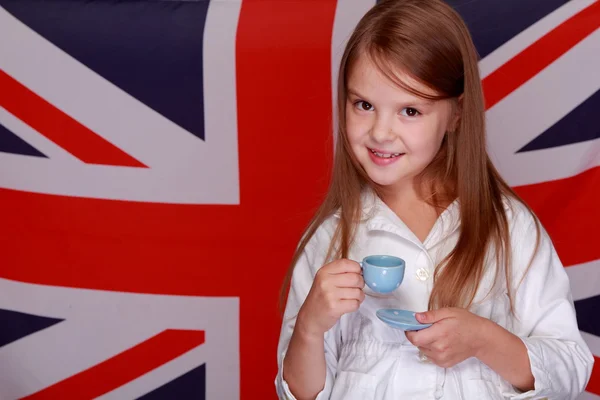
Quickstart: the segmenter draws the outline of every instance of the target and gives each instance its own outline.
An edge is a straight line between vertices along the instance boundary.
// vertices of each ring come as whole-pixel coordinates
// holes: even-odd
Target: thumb
[[[416,313],[415,316],[418,322],[423,323],[434,323],[439,321],[448,317],[448,316],[444,309],[437,310],[431,310],[426,312]]]

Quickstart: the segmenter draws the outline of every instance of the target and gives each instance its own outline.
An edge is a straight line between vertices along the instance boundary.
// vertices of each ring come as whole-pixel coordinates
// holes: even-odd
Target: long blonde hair
[[[449,6],[440,0],[390,0],[380,2],[363,17],[350,37],[341,61],[338,79],[338,102],[337,109],[339,125],[331,183],[326,197],[309,224],[294,255],[283,286],[281,299],[284,303],[294,267],[308,242],[322,223],[339,209],[340,217],[327,257],[347,258],[361,214],[361,192],[368,186],[378,191],[356,159],[350,147],[346,133],[345,118],[347,98],[347,81],[351,69],[359,57],[366,56],[393,82],[419,96],[435,100],[460,98],[460,119],[455,131],[447,134],[437,155],[417,179],[418,188],[422,193],[428,191],[427,202],[440,210],[454,199],[459,198],[461,228],[456,246],[435,269],[433,287],[429,302],[429,309],[454,306],[467,308],[472,304],[485,268],[486,250],[493,246],[497,263],[495,282],[499,278],[501,269],[505,272],[508,293],[512,311],[513,307],[513,292],[508,221],[503,198],[509,197],[524,203],[501,177],[491,162],[486,151],[484,98],[478,68],[478,57],[468,29],[460,16]],[[396,73],[399,69],[432,89],[439,95],[433,96],[418,92],[398,79]]]

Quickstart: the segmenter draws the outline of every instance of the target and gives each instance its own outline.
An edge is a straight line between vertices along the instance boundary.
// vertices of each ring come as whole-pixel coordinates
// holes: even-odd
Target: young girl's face
[[[412,179],[425,169],[439,151],[444,134],[453,127],[458,117],[451,100],[430,101],[416,96],[396,85],[384,76],[367,57],[360,57],[353,67],[348,78],[348,94],[346,108],[346,128],[349,142],[356,157],[371,179],[377,184],[393,189],[412,183]],[[398,70],[398,77],[409,86],[422,93],[436,95],[433,91]]]

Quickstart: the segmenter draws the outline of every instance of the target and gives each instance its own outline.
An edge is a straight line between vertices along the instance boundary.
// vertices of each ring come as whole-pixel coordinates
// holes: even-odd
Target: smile
[[[372,149],[369,149],[370,152],[376,156],[380,158],[394,158],[399,156],[403,154],[404,153],[382,153]]]

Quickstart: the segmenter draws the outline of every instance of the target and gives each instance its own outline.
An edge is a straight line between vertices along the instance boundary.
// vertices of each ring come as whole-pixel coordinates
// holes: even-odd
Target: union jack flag
[[[272,381],[279,323],[276,306],[278,289],[301,230],[325,190],[333,145],[332,131],[337,69],[345,41],[359,18],[374,4],[374,0],[269,1],[259,0],[126,1],[111,2],[0,0],[0,197],[4,210],[0,231],[3,260],[0,271],[0,399],[153,399],[196,398],[200,399],[275,398]],[[600,357],[600,321],[592,310],[600,305],[600,253],[597,246],[599,215],[595,200],[600,179],[600,131],[592,114],[600,109],[600,0],[451,0],[468,23],[482,58],[480,65],[486,94],[489,148],[499,170],[534,209],[549,232],[571,279],[580,328],[593,353]],[[599,359],[583,399],[600,399],[600,364]]]

